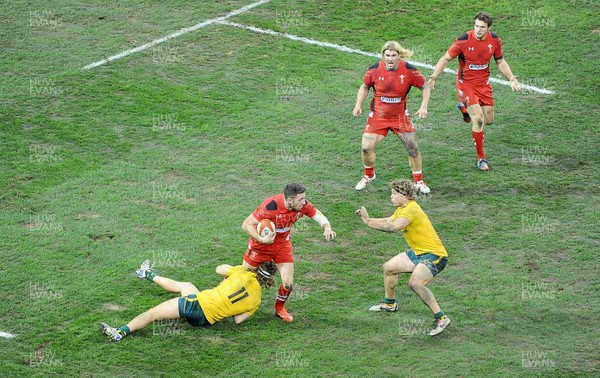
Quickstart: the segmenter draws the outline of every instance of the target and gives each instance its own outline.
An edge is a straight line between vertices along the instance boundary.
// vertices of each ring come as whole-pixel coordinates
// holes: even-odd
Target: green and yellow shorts
[[[190,295],[179,298],[178,304],[179,316],[186,319],[190,325],[195,326],[206,326],[211,325],[206,318],[195,293]]]
[[[444,257],[436,255],[432,253],[426,253],[418,255],[411,249],[405,252],[407,256],[415,265],[415,266],[421,263],[428,267],[434,277],[439,273],[446,267],[448,259],[444,255]]]

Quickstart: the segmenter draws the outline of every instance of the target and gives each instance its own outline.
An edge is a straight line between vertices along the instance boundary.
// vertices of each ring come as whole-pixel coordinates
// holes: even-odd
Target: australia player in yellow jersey
[[[366,225],[375,229],[386,232],[402,232],[410,249],[393,257],[384,264],[384,280],[385,296],[383,302],[371,307],[370,311],[383,311],[394,312],[399,309],[395,298],[395,292],[398,282],[398,273],[411,273],[408,285],[431,310],[434,316],[434,325],[429,335],[433,336],[439,334],[450,324],[450,320],[440,308],[433,294],[426,286],[439,273],[444,269],[447,263],[447,252],[426,214],[415,200],[416,196],[416,190],[413,183],[408,180],[396,180],[391,183],[391,201],[397,208],[393,215],[387,218],[371,218],[364,206],[355,211]]]
[[[107,335],[112,341],[119,341],[123,338],[157,320],[164,320],[184,318],[193,326],[206,326],[214,324],[223,319],[233,317],[236,324],[241,323],[249,318],[260,307],[262,291],[261,287],[269,288],[273,283],[273,276],[276,271],[276,265],[271,261],[260,264],[257,270],[253,271],[241,266],[219,265],[216,269],[216,273],[226,278],[215,288],[200,291],[191,282],[181,282],[157,275],[156,271],[150,267],[149,260],[145,260],[137,271],[137,277],[151,281],[170,292],[179,293],[181,297],[168,300],[137,316],[124,326],[117,328],[112,327],[104,323],[100,323],[100,331]]]

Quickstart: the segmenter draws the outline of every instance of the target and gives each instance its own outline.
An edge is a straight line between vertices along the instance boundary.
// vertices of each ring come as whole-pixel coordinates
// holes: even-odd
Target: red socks
[[[478,132],[472,131],[472,136],[473,140],[476,150],[477,155],[477,159],[484,159],[487,157],[486,156],[484,152],[484,131]]]
[[[282,285],[281,285],[278,291],[275,307],[276,310],[281,310],[284,306],[285,303],[290,295],[292,291],[292,289],[288,290]]]
[[[369,167],[365,166],[364,169],[364,174],[369,177],[373,177],[374,173],[374,166]]]
[[[412,173],[415,184],[416,183],[423,180],[423,176],[422,171],[413,171]]]

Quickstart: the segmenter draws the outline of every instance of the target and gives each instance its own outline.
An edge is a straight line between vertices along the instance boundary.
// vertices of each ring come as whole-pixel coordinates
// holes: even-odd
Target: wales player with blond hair
[[[355,211],[366,225],[377,230],[396,233],[402,231],[410,249],[395,256],[383,264],[385,294],[383,302],[370,307],[369,311],[381,311],[394,312],[398,310],[395,294],[399,273],[410,273],[408,285],[429,308],[432,312],[434,317],[433,329],[429,332],[431,336],[439,334],[450,324],[450,320],[441,309],[431,291],[426,287],[445,267],[447,263],[447,252],[428,217],[416,201],[416,190],[410,180],[396,180],[391,183],[391,194],[390,199],[393,205],[397,207],[392,216],[385,218],[371,218],[364,206]]]
[[[362,106],[372,87],[373,95],[366,123],[363,130],[361,145],[364,170],[363,176],[355,186],[355,190],[363,190],[372,181],[376,178],[374,165],[376,161],[375,146],[386,137],[389,131],[397,135],[402,142],[408,154],[409,165],[412,171],[415,186],[422,194],[428,194],[431,190],[423,180],[422,163],[422,157],[417,144],[416,131],[407,107],[407,97],[411,87],[417,87],[423,92],[421,104],[416,113],[422,119],[427,117],[427,109],[430,96],[430,90],[425,78],[415,67],[405,60],[413,55],[413,51],[403,48],[397,41],[387,41],[381,49],[381,60],[369,67],[363,78],[363,82],[358,90],[353,115],[357,118],[362,112]]]

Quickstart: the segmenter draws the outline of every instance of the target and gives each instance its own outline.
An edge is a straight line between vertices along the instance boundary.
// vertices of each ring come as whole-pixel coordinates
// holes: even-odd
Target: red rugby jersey
[[[386,70],[384,61],[380,61],[369,68],[365,74],[362,82],[368,87],[374,89],[374,95],[370,105],[370,109],[376,116],[384,118],[397,118],[404,115],[406,111],[406,102],[407,96],[412,86],[420,88],[426,83],[425,77],[413,66],[402,60],[396,70]]]
[[[469,84],[487,84],[490,73],[489,65],[493,56],[496,61],[503,58],[501,38],[497,35],[488,31],[483,40],[477,40],[473,31],[469,31],[456,39],[447,51],[451,58],[458,57],[459,65],[459,69],[457,77],[457,81]]]
[[[268,219],[274,222],[276,227],[276,236],[273,244],[262,244],[250,237],[249,248],[253,250],[266,251],[277,251],[282,243],[289,242],[289,236],[290,230],[293,224],[304,215],[313,218],[316,214],[317,210],[312,203],[307,200],[299,211],[287,210],[284,204],[284,194],[278,194],[268,198],[259,205],[252,214],[258,221]]]

